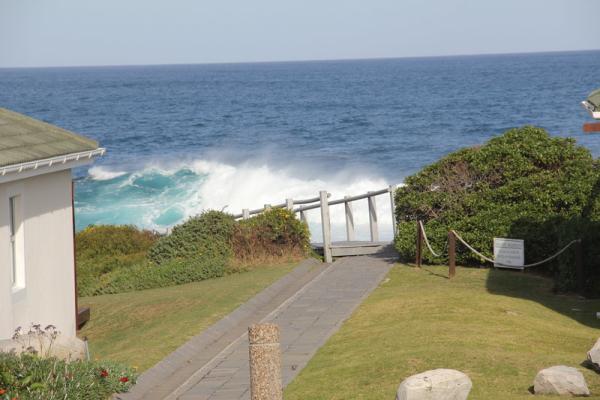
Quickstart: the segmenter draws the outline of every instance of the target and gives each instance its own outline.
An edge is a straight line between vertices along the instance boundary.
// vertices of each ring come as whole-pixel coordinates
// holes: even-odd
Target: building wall
[[[76,331],[75,310],[75,294],[71,191],[71,170],[64,170],[6,183],[0,183],[0,340],[10,338],[18,325],[27,330],[31,323],[40,323],[44,327],[49,324],[53,324],[65,335],[74,336]],[[9,218],[9,197],[19,194],[22,214],[22,234],[24,270],[24,288],[19,290],[13,289],[11,279],[10,223]]]

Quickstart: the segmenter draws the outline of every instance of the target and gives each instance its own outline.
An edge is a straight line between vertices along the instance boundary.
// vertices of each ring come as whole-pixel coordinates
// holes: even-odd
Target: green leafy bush
[[[195,282],[225,276],[227,260],[221,257],[200,257],[195,259],[174,259],[157,266],[149,261],[127,269],[118,269],[102,278],[102,284],[94,288],[90,295],[111,294],[156,288]]]
[[[449,155],[405,180],[406,185],[398,189],[395,196],[398,231],[396,247],[404,259],[413,259],[415,254],[416,220],[422,220],[433,246],[441,251],[449,229],[454,229],[469,243],[491,257],[494,237],[520,238],[526,241],[526,262],[538,261],[550,255],[575,238],[585,238],[584,244],[591,245],[589,220],[600,219],[596,187],[598,180],[597,168],[589,151],[575,144],[573,139],[552,137],[542,129],[528,126],[507,131],[504,135],[492,139],[483,146],[463,149]],[[575,286],[572,260],[566,255],[559,261],[539,269],[557,277],[557,288],[570,291]],[[479,258],[459,244],[457,261],[464,264],[481,264]],[[446,258],[437,259],[425,250],[425,260],[433,263],[446,262]],[[588,276],[592,276],[596,267],[590,264]]]
[[[297,219],[292,212],[281,209],[273,209],[248,220],[236,222],[231,215],[216,211],[207,211],[173,228],[172,233],[159,238],[155,235],[129,226],[123,227],[100,226],[88,228],[77,235],[78,259],[78,293],[82,296],[116,293],[161,287],[198,281],[222,276],[261,262],[276,262],[307,256],[309,249],[309,228]]]
[[[101,282],[100,278],[114,270],[127,269],[146,261],[148,250],[155,244],[159,236],[152,232],[145,230],[139,230],[132,226],[122,226],[101,225],[97,226],[90,226],[76,234],[76,243],[78,294],[83,295],[90,295]]]
[[[217,211],[207,211],[197,216],[189,219],[182,224],[175,226],[170,234],[161,238],[150,250],[149,255],[149,259],[159,265],[167,261],[175,259],[193,259],[203,256],[216,257],[214,256],[229,257],[231,254],[230,239],[234,229],[235,221],[231,215]]]
[[[286,209],[278,208],[269,210],[254,217],[240,222],[236,224],[231,240],[235,261],[239,264],[244,265],[284,258],[296,258],[306,256],[310,249],[310,234],[307,225],[296,218],[294,213]]]
[[[91,225],[76,234],[78,259],[84,259],[86,260],[110,257],[129,256],[133,254],[144,254],[154,245],[158,238],[157,234],[147,230],[140,230],[133,226],[127,225],[99,225],[97,226]]]
[[[133,370],[119,364],[110,362],[72,361],[68,362],[54,358],[43,358],[32,354],[24,353],[20,355],[0,352],[0,399],[42,400],[53,399],[86,400],[106,400],[114,393],[126,392],[136,382],[136,375]]]

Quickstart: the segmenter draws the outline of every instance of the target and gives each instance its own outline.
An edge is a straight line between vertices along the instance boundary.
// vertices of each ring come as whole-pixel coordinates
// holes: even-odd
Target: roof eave
[[[21,179],[33,176],[76,167],[91,162],[94,158],[103,156],[106,152],[106,148],[97,148],[97,149],[74,153],[43,159],[0,167],[0,183]]]

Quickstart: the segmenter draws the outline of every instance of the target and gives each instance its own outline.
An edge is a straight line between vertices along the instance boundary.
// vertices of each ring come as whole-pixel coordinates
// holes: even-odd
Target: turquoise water
[[[532,124],[542,126],[555,135],[572,136],[596,155],[600,154],[600,137],[582,134],[581,127],[589,118],[579,103],[599,85],[600,52],[345,61],[243,64],[74,68],[0,69],[0,106],[18,111],[97,139],[109,152],[91,167],[77,170],[76,201],[76,228],[99,223],[124,223],[162,230],[209,207],[236,212],[289,198],[314,197],[319,189],[327,189],[337,196],[356,194],[398,183],[421,167],[458,148],[479,144],[511,127]]]

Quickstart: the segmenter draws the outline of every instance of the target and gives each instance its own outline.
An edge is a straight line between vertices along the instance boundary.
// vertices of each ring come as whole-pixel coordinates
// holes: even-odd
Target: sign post
[[[494,258],[496,262],[493,267],[504,268],[509,268],[513,269],[524,270],[524,240],[503,238],[494,238]]]

